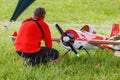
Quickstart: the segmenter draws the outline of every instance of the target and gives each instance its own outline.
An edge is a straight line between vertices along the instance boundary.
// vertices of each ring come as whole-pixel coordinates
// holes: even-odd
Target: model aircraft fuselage
[[[78,30],[67,30],[66,29],[65,34],[69,36],[70,40],[70,41],[73,45],[75,48],[75,49],[79,49],[78,50],[82,48],[90,49],[94,49],[98,48],[98,46],[94,46],[97,44],[92,44],[87,41],[96,40],[108,40],[108,37],[97,34],[94,34],[89,32]],[[61,39],[60,41],[63,47],[67,49],[71,49],[70,48],[67,44],[68,43],[63,43],[65,42]]]

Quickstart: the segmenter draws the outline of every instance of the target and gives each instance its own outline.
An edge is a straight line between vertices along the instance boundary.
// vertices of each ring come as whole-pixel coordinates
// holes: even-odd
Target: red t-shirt
[[[43,36],[41,31],[35,21],[29,20],[31,21],[27,21],[25,22],[21,25],[19,30],[18,33],[17,37],[14,44],[15,50],[18,51],[29,53],[33,53],[39,51],[41,49],[41,45],[42,37]],[[44,32],[44,38],[45,46],[51,48],[52,48],[52,44],[51,35],[49,27],[44,21],[43,19],[40,19],[38,22],[42,28]],[[35,18],[39,18],[41,17],[35,16],[33,17]]]

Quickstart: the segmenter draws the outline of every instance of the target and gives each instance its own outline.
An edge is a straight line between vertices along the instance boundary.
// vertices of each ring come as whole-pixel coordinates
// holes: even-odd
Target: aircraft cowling
[[[64,33],[67,35],[67,38],[68,36],[70,40],[69,40],[73,46],[73,44],[75,39],[73,34],[69,32]],[[63,40],[63,36],[61,40],[61,41],[64,46],[69,46],[69,44]]]

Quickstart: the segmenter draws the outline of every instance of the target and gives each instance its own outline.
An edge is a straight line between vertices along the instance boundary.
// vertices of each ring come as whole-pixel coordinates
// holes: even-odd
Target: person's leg
[[[33,65],[38,64],[40,64],[40,62],[43,63],[47,63],[48,61],[57,59],[59,55],[59,52],[56,50],[52,48],[45,47],[41,47],[41,50],[35,53],[31,54],[19,52],[17,52],[18,54],[19,55],[23,57],[25,57],[23,58],[27,61],[29,61],[29,63]]]
[[[44,63],[48,62],[48,61],[57,59],[59,55],[59,52],[56,50],[52,48],[42,47],[40,51],[40,53],[42,57],[41,62]]]
[[[38,52],[30,54],[29,53],[17,52],[18,55],[24,58],[24,65],[27,66],[31,66],[29,65],[33,66],[40,63],[40,61],[36,58],[41,55],[40,54],[39,52]]]

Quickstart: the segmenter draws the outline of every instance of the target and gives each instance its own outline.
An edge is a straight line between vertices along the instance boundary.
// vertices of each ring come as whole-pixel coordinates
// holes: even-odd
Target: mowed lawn
[[[99,34],[109,36],[113,23],[119,23],[120,25],[120,0],[37,0],[31,5],[18,17],[17,21],[13,22],[10,25],[9,21],[14,11],[17,4],[18,0],[0,0],[0,80],[119,80],[120,76],[120,58],[117,58],[113,56],[113,52],[109,50],[105,49],[92,50],[88,50],[93,58],[93,62],[86,53],[86,52],[81,50],[79,51],[80,57],[78,58],[72,51],[70,52],[64,57],[59,60],[55,63],[49,62],[49,63],[45,65],[40,65],[38,68],[37,66],[33,67],[25,67],[23,64],[23,59],[19,56],[16,53],[14,49],[13,43],[9,36],[15,31],[18,31],[20,25],[22,21],[26,18],[33,16],[33,13],[34,9],[40,6],[45,7],[47,13],[46,16],[45,20],[49,25],[51,30],[52,36],[53,37],[60,37],[60,35],[56,29],[55,27],[55,23],[59,24],[63,30],[70,29],[80,29],[83,25],[88,24],[90,24],[94,26]],[[60,44],[60,43],[53,42],[53,48],[57,49],[61,55],[63,53],[66,51]],[[9,26],[6,28],[2,27],[4,26]],[[96,64],[101,64],[97,67]]]

